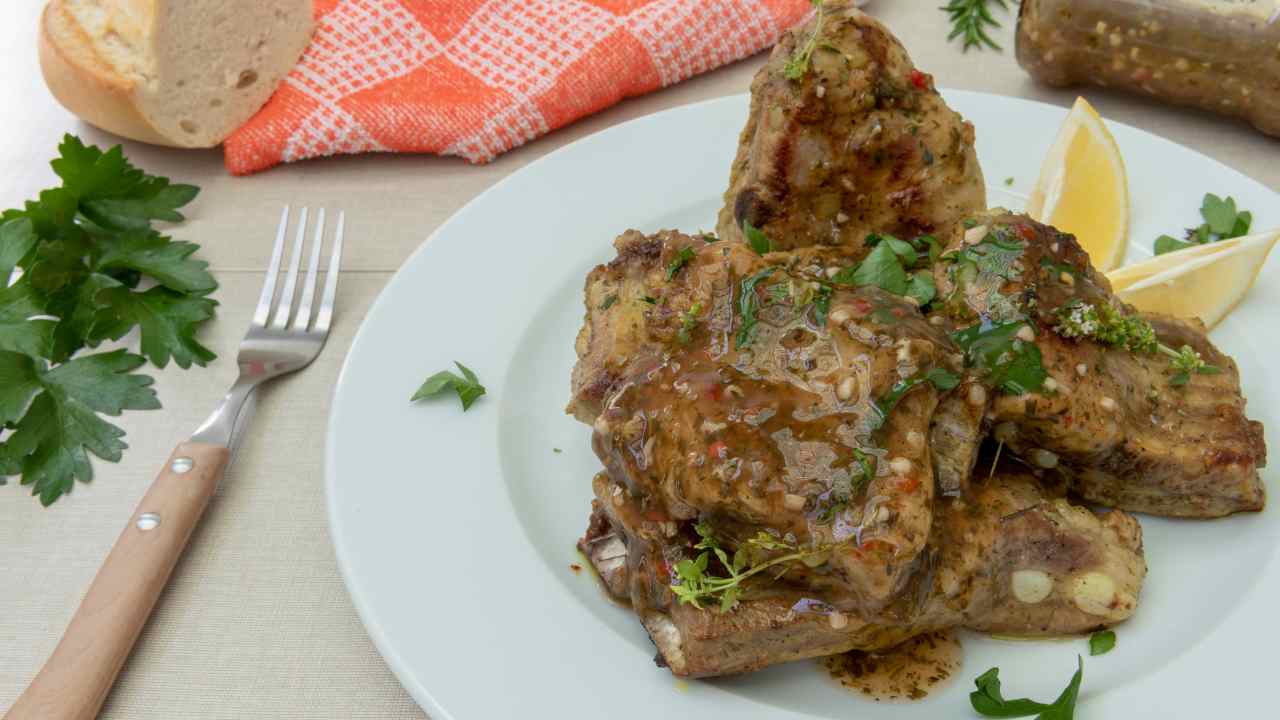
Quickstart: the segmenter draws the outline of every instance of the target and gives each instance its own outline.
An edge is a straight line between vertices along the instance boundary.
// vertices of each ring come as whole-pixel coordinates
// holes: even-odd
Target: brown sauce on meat
[[[962,650],[959,640],[950,632],[942,631],[920,635],[886,651],[878,652],[853,651],[843,654],[824,658],[820,661],[829,674],[843,686],[856,691],[878,702],[901,702],[921,699],[956,675],[962,664]]]

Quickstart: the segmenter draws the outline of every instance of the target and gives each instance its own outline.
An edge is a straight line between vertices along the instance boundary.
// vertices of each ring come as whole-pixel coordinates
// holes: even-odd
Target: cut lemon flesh
[[[1129,196],[1125,168],[1118,146],[1098,114],[1084,98],[1078,98],[1044,160],[1038,180],[1029,197],[1027,211],[1032,218],[1074,235],[1099,271],[1105,272],[1120,266],[1127,248],[1129,216]]]
[[[1241,242],[1251,238],[1238,238],[1224,241],[1203,244],[1153,257],[1142,262],[1134,263],[1106,273],[1106,277],[1110,281],[1113,291],[1118,292],[1163,272],[1201,258],[1231,250],[1239,246]]]
[[[1184,254],[1196,248],[1153,258],[1149,263],[1159,261],[1167,265],[1167,258],[1178,254],[1183,261],[1152,273],[1121,288],[1113,286],[1117,297],[1143,311],[1160,313],[1181,317],[1198,317],[1211,329],[1245,297],[1261,270],[1272,248],[1280,238],[1280,229],[1212,245],[1232,245],[1214,252],[1202,252],[1188,259]],[[1123,270],[1133,273],[1134,266]]]

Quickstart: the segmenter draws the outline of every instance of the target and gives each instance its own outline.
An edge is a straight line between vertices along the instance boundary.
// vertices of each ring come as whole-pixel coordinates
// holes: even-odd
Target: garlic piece
[[[1116,599],[1115,581],[1107,575],[1099,572],[1088,572],[1076,578],[1073,583],[1071,594],[1075,606],[1083,612],[1098,616],[1110,616]]]
[[[1036,604],[1047,598],[1053,590],[1054,580],[1046,573],[1040,570],[1023,569],[1015,571],[1011,575],[1010,584],[1013,595],[1021,602],[1029,604]]]

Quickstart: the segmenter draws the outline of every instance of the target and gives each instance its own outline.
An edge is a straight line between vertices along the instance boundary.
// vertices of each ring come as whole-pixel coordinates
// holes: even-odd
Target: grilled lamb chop
[[[763,528],[801,543],[839,545],[831,558],[832,573],[820,579],[871,608],[880,608],[901,590],[929,536],[935,485],[927,440],[940,389],[968,392],[958,373],[960,356],[946,334],[924,320],[915,306],[876,288],[837,289],[821,286],[769,261],[786,259],[781,253],[762,258],[745,245],[664,233],[649,238],[633,231],[617,240],[618,259],[593,271],[587,282],[588,317],[578,341],[572,412],[594,426],[594,447],[610,476],[648,504],[645,511],[678,522],[709,515],[752,532]],[[856,535],[856,545],[839,544]]]
[[[1086,632],[1124,620],[1132,614],[1145,573],[1140,528],[1135,519],[1119,511],[1098,515],[1050,496],[1039,482],[1025,475],[1004,471],[977,485],[969,498],[942,498],[920,571],[894,603],[877,613],[860,613],[846,596],[793,582],[791,576],[755,587],[729,612],[677,602],[670,591],[672,562],[691,551],[684,535],[669,536],[663,523],[646,519],[639,501],[601,474],[595,481],[597,495],[589,528],[580,545],[618,600],[632,604],[658,649],[660,661],[676,675],[699,677],[749,672],[777,663],[859,649],[880,651],[921,633],[958,626],[1016,636],[1057,636]]]
[[[935,265],[935,280],[947,313],[959,323],[1016,329],[1034,343],[1048,378],[1042,388],[1029,392],[1019,386],[995,399],[989,412],[999,439],[1014,453],[1044,468],[1055,467],[1069,477],[1075,491],[1090,501],[1128,510],[1171,516],[1212,517],[1262,509],[1266,495],[1257,470],[1266,464],[1262,424],[1247,419],[1236,364],[1213,346],[1200,322],[1138,313],[1112,296],[1107,278],[1096,272],[1073,236],[1020,216],[997,210],[977,217],[972,228],[956,230],[948,247],[957,259]],[[1218,372],[1180,372],[1166,352],[1156,351],[1156,341],[1173,350],[1189,348]]]
[[[880,23],[844,2],[826,2],[814,20],[784,35],[752,83],[751,113],[742,132],[717,230],[724,239],[741,240],[743,221],[763,230],[780,250],[829,244],[858,251],[869,232],[888,232],[904,237],[943,232],[963,218],[986,207],[985,184],[974,151],[974,127],[944,104],[929,75],[916,70],[902,45]],[[808,53],[807,64],[798,63]]]

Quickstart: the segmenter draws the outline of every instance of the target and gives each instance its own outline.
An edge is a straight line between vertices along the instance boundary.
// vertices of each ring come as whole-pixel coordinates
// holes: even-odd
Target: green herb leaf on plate
[[[476,375],[466,367],[455,361],[456,366],[462,374],[459,376],[451,371],[445,370],[436,373],[428,378],[411,397],[411,402],[434,397],[441,395],[451,390],[455,392],[461,403],[464,413],[478,398],[486,393],[484,386],[480,384]]]
[[[974,711],[985,717],[1002,718],[1015,718],[1035,716],[1039,720],[1073,720],[1083,673],[1083,659],[1078,656],[1078,669],[1073,675],[1067,686],[1053,703],[1046,704],[1026,699],[1016,699],[1006,700],[1002,694],[998,668],[992,668],[975,679],[976,690],[970,693],[970,700]]]
[[[1089,642],[1091,656],[1097,656],[1105,654],[1111,651],[1116,646],[1116,635],[1114,631],[1110,630],[1106,630],[1093,633],[1090,637]]]
[[[759,255],[763,255],[771,251],[772,244],[770,240],[763,231],[755,227],[748,221],[744,219],[742,225],[744,235],[747,240],[750,247]]]

